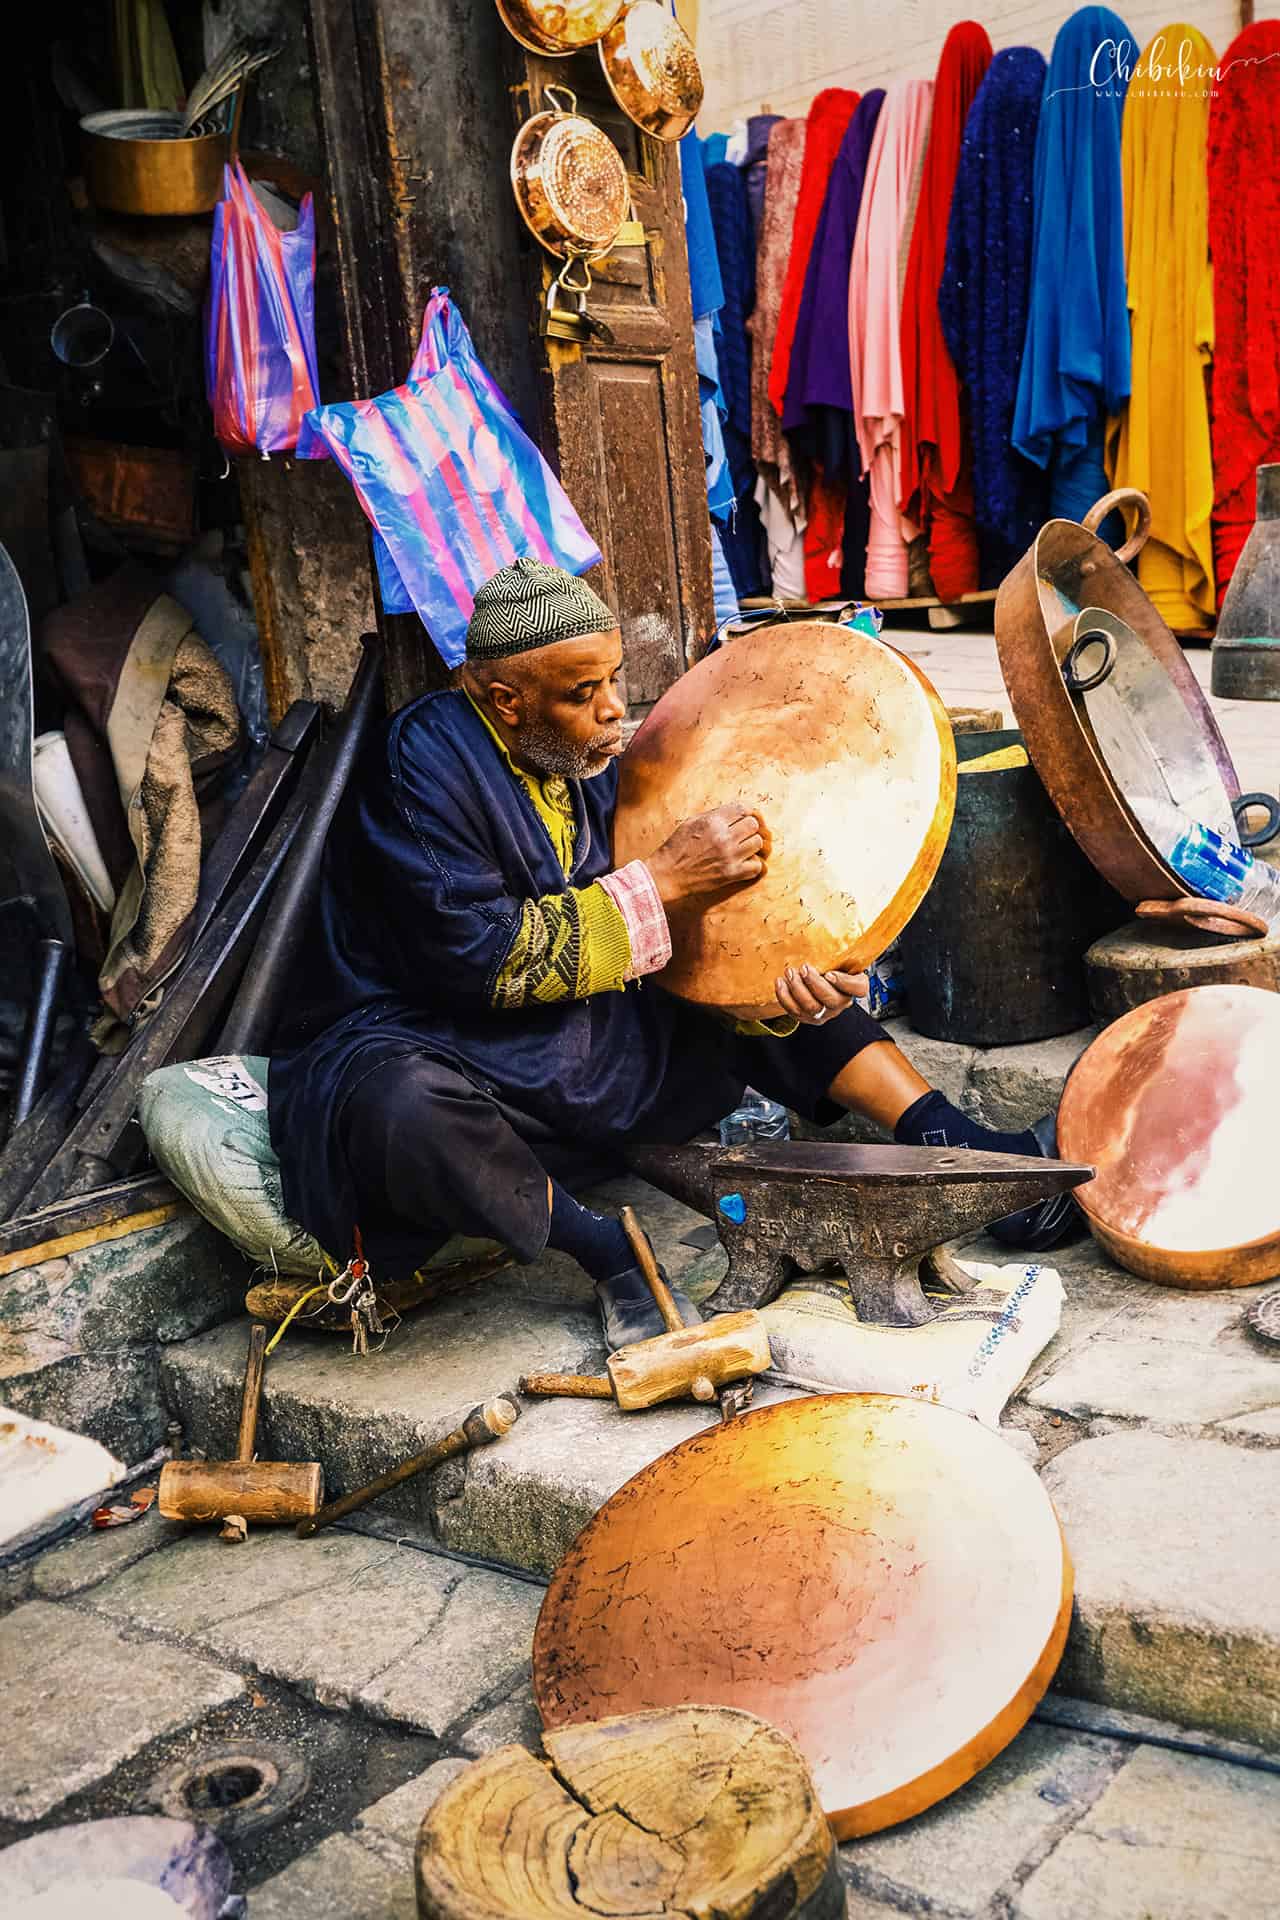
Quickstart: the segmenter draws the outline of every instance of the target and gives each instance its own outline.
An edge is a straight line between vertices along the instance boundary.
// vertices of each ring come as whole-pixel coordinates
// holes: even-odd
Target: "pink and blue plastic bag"
[[[217,438],[227,453],[274,453],[294,450],[304,414],[319,402],[314,327],[315,238],[312,196],[304,196],[294,232],[280,233],[260,204],[239,161],[224,170],[224,195],[215,208],[211,252],[211,277],[206,326],[206,386]]]
[[[500,568],[521,557],[535,558],[579,575],[600,562],[601,554],[538,448],[522,429],[500,391],[477,357],[467,328],[444,288],[435,288],[426,310],[421,341],[406,383],[374,399],[316,407],[306,418],[298,442],[299,457],[332,456],[349,478],[373,527],[382,601],[386,612],[418,612],[444,662],[454,667],[465,655],[465,636],[476,590]]]

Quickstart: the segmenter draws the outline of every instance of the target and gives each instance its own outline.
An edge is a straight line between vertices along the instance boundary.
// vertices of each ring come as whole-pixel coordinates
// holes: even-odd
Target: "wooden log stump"
[[[1195,986],[1219,984],[1247,985],[1280,992],[1280,927],[1257,939],[1228,940],[1170,923],[1157,929],[1135,918],[1095,942],[1084,955],[1090,1004],[1099,1022],[1108,1023],[1135,1007],[1167,994]]]
[[[846,1910],[834,1843],[804,1760],[790,1739],[751,1714],[719,1707],[684,1707],[629,1714],[545,1734],[546,1761],[515,1745],[504,1747],[476,1762],[447,1787],[423,1819],[415,1864],[419,1920],[583,1920],[609,1916],[647,1920],[837,1920]]]

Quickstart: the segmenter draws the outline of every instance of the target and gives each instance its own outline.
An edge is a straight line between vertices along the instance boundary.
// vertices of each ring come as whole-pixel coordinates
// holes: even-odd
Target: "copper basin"
[[[1280,1276],[1280,1190],[1274,1174],[1274,1100],[1280,1080],[1280,997],[1260,987],[1209,985],[1172,993],[1134,1008],[1104,1030],[1083,1055],[1068,1080],[1058,1116],[1059,1151],[1068,1159],[1086,1158],[1097,1168],[1093,1182],[1075,1192],[1096,1239],[1119,1264],[1145,1278],[1175,1287],[1202,1288],[1244,1285]]]
[[[594,258],[606,253],[614,244],[630,207],[630,190],[623,157],[602,129],[576,112],[576,97],[568,90],[553,85],[543,90],[549,109],[533,116],[518,130],[511,153],[510,175],[517,206],[526,224],[543,246],[557,255],[575,253]]]
[[[1053,1507],[1033,1469],[991,1430],[956,1412],[909,1398],[850,1394],[782,1402],[699,1433],[641,1471],[606,1504],[577,1539],[552,1580],[538,1619],[533,1654],[534,1693],[544,1724],[553,1729],[617,1713],[696,1702],[753,1711],[794,1738],[811,1767],[823,1807],[841,1840],[878,1830],[919,1813],[971,1778],[1013,1739],[1045,1691],[1062,1652],[1070,1617],[1073,1572]]]
[[[98,208],[128,215],[161,216],[193,215],[213,209],[221,195],[224,166],[229,158],[229,134],[223,130],[182,137],[180,114],[140,110],[102,112],[80,120],[86,190],[90,200]]]
[[[1033,765],[1068,828],[1101,875],[1129,902],[1183,898],[1187,892],[1141,831],[1104,758],[1085,713],[1063,682],[1062,663],[1072,644],[1074,616],[1086,608],[1101,608],[1130,626],[1165,671],[1185,712],[1185,725],[1161,744],[1186,761],[1201,756],[1215,769],[1232,803],[1241,792],[1231,757],[1201,689],[1176,640],[1124,562],[1140,549],[1150,517],[1145,497],[1125,490],[1096,503],[1083,525],[1057,518],[1044,524],[1033,545],[1001,583],[996,602],[995,631],[1002,673]],[[1139,533],[1117,554],[1091,530],[1115,504],[1137,505],[1140,515]]]
[[[558,57],[567,56],[596,42],[618,19],[627,0],[496,0],[499,15],[515,39],[529,51]]]
[[[675,994],[749,1018],[776,1016],[774,983],[789,963],[856,970],[881,954],[906,924],[934,876],[949,835],[956,794],[956,748],[944,707],[918,667],[883,642],[845,626],[816,620],[794,622],[745,635],[699,661],[665,693],[634,736],[622,761],[614,850],[618,865],[654,852],[681,822],[733,799],[759,810],[772,841],[765,875],[752,885],[670,914],[674,957],[661,980]]]
[[[598,51],[605,78],[620,108],[644,131],[664,141],[679,141],[692,125],[703,102],[703,80],[693,43],[668,8],[656,0],[633,0],[619,19],[600,40]]]

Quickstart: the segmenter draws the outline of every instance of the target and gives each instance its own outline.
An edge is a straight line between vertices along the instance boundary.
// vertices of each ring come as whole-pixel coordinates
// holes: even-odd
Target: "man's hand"
[[[783,1011],[803,1024],[817,1025],[843,1012],[855,998],[864,998],[870,989],[866,974],[852,975],[834,970],[824,974],[806,963],[799,968],[790,967],[775,983],[776,996]]]
[[[684,822],[645,863],[666,908],[697,897],[755,881],[764,872],[769,837],[758,815],[736,801]]]

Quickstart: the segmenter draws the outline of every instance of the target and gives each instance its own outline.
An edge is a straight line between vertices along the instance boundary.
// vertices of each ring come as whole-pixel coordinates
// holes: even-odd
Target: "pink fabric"
[[[747,324],[752,336],[752,455],[772,489],[788,504],[794,514],[800,508],[779,416],[769,396],[770,369],[777,335],[800,190],[807,134],[807,121],[797,118],[779,121],[769,136],[764,205],[757,248],[755,309]]]
[[[671,938],[664,905],[646,864],[638,859],[600,878],[599,884],[614,902],[626,923],[631,949],[631,960],[625,978],[633,979],[659,971],[667,965],[672,955]]]
[[[867,553],[866,594],[872,599],[904,597],[907,592],[907,554],[898,505],[900,486],[900,431],[905,405],[900,340],[899,258],[913,182],[928,133],[934,83],[920,79],[898,82],[888,89],[872,143],[851,260],[849,295],[850,362],[854,420],[864,473],[870,474],[871,524]]]

